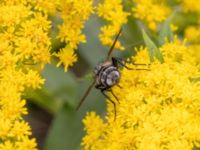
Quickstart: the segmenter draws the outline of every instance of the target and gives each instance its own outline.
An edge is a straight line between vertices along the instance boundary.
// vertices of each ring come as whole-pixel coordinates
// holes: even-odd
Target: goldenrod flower
[[[67,71],[69,66],[72,66],[74,62],[78,61],[77,60],[77,57],[72,48],[73,47],[67,46],[65,48],[61,49],[58,53],[54,54],[55,56],[59,58],[60,61],[58,62],[57,67],[61,65],[63,62],[64,68],[64,70]]]
[[[93,0],[72,0],[74,1],[68,0],[60,0],[59,7],[59,9],[61,13],[61,18],[63,19],[63,23],[62,24],[58,26],[59,30],[58,38],[62,41],[68,43],[72,48],[76,49],[78,44],[82,42],[85,42],[85,36],[82,32],[82,30],[84,26],[85,21],[89,18],[90,14],[93,13],[93,9],[92,4],[93,4]]]
[[[194,57],[188,50],[184,43],[175,38],[175,42],[168,42],[159,48],[163,54],[165,62],[162,64],[156,61],[152,62],[150,66],[150,71],[141,70],[141,71],[128,70],[125,68],[121,70],[121,80],[119,84],[123,88],[113,87],[113,91],[120,101],[118,104],[116,100],[117,114],[116,121],[114,121],[113,105],[108,102],[107,114],[104,121],[97,115],[93,113],[87,113],[86,117],[83,121],[85,128],[86,134],[82,141],[83,149],[97,149],[111,150],[134,149],[147,149],[151,150],[160,149],[166,150],[177,149],[191,150],[194,146],[199,147],[200,137],[200,115],[199,111],[200,105],[200,83],[191,81],[194,77],[199,77],[200,73],[195,61]],[[138,63],[149,63],[147,48],[140,49],[134,59]],[[134,68],[137,66],[129,64],[129,67]],[[110,95],[113,100],[114,100],[114,96]]]
[[[31,130],[28,124],[23,120],[22,115],[27,114],[27,110],[25,107],[26,101],[21,97],[27,87],[33,89],[40,88],[44,81],[39,74],[38,70],[35,69],[33,65],[36,64],[41,68],[50,61],[50,54],[49,50],[51,45],[50,43],[50,39],[48,36],[48,32],[51,26],[50,22],[47,19],[47,15],[38,11],[33,11],[35,5],[31,5],[28,0],[13,0],[15,1],[7,0],[1,2],[0,9],[1,13],[0,24],[0,70],[0,135],[0,150],[12,149],[25,150],[23,149],[32,150],[36,150],[36,143],[34,138],[28,138],[31,134]]]
[[[197,64],[200,64],[200,43],[198,44],[193,44],[189,46],[189,51],[195,58]],[[199,67],[200,69],[200,66]]]
[[[34,89],[42,87],[40,86],[43,85],[45,80],[43,79],[41,79],[41,78],[37,71],[29,70],[25,76],[24,79],[25,77],[26,82],[26,86],[29,87],[33,88]]]
[[[92,150],[93,149],[98,148],[95,146],[98,146],[98,142],[102,142],[101,141],[97,140],[103,136],[105,128],[106,128],[106,124],[103,121],[99,116],[97,116],[95,112],[90,112],[92,113],[87,113],[87,115],[85,119],[84,118],[83,122],[85,125],[85,130],[86,128],[89,136],[85,136],[83,139],[84,142],[85,140],[85,149],[90,149],[90,146]]]
[[[93,0],[72,0],[74,1],[68,0],[38,0],[34,1],[31,1],[31,4],[35,6],[34,9],[45,12],[44,13],[44,14],[48,14],[48,13],[53,16],[58,17],[62,20],[62,23],[57,26],[58,28],[58,33],[57,37],[61,42],[65,42],[67,47],[63,49],[72,49],[67,51],[60,48],[60,52],[59,52],[55,55],[58,56],[60,60],[57,66],[60,66],[61,63],[63,63],[65,67],[65,71],[67,71],[68,67],[72,65],[76,60],[74,52],[75,49],[77,49],[78,44],[86,42],[85,36],[82,32],[85,23],[93,12]],[[41,59],[49,63],[49,59],[46,59],[50,56],[46,53],[43,53],[33,58]],[[28,47],[27,51],[22,52],[25,53],[29,53],[28,49],[32,49],[33,48],[28,45],[29,41],[26,42],[27,45],[23,44],[21,46]],[[41,18],[40,22],[46,24],[49,22],[44,22]],[[43,35],[44,37],[44,41],[47,41],[45,35]],[[69,57],[69,60],[63,60],[67,58],[68,59]],[[39,48],[42,49],[43,47]],[[18,44],[21,45],[21,43]],[[36,48],[38,47],[33,47]]]
[[[194,43],[200,43],[200,27],[190,26],[187,28],[186,28],[185,32],[185,36],[188,41]]]
[[[100,39],[103,45],[111,46],[113,42],[112,37],[117,34],[122,26],[122,25],[127,23],[127,18],[130,13],[124,11],[123,9],[122,0],[104,0],[103,2],[99,4],[97,8],[97,12],[98,16],[104,18],[107,22],[108,20],[109,24],[102,27],[101,29],[102,33],[99,36]],[[124,49],[119,42],[117,42],[115,47],[118,48],[120,48],[122,50]]]
[[[132,10],[133,10],[133,15],[137,18],[145,22],[149,28],[150,29],[154,31],[156,31],[158,24],[164,21],[170,14],[170,8],[166,5],[164,0],[134,0],[132,1],[136,4],[135,5]]]
[[[33,1],[29,1],[36,7],[34,7],[36,10],[43,11],[46,13],[50,13],[52,15],[56,15],[56,10],[57,12],[56,8],[57,10],[57,5],[59,4],[60,0],[35,0]]]
[[[190,26],[186,28],[185,31],[185,36],[187,40],[188,41],[190,46],[189,47],[189,52],[191,52],[196,59],[196,63],[199,64],[200,62],[200,27],[196,26]]]
[[[187,12],[196,12],[200,13],[200,9],[199,4],[200,6],[200,1],[198,0],[182,0],[181,2],[184,10]]]

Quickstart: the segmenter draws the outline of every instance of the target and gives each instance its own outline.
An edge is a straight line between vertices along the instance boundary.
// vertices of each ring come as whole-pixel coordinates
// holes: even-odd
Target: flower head
[[[122,25],[127,23],[127,18],[129,15],[129,13],[123,10],[122,0],[104,0],[103,3],[100,3],[97,8],[97,12],[98,16],[104,18],[107,22],[108,20],[109,24],[102,27],[101,29],[102,33],[99,36],[100,39],[103,45],[110,46],[111,46],[113,42],[112,37],[117,34],[122,26]],[[115,47],[118,48],[120,48],[122,50],[124,49],[118,41]]]
[[[119,84],[124,88],[113,87],[113,91],[120,101],[120,104],[116,102],[117,106],[117,116],[116,121],[113,121],[114,116],[113,109],[114,109],[112,104],[108,102],[108,106],[106,120],[103,124],[98,118],[100,117],[89,113],[86,116],[83,122],[85,125],[86,134],[82,142],[85,149],[113,149],[117,150],[126,149],[146,149],[148,145],[148,149],[174,149],[174,145],[176,149],[191,149],[195,146],[199,146],[200,122],[199,114],[200,98],[200,85],[197,81],[193,83],[191,79],[200,75],[200,73],[197,66],[193,63],[195,58],[189,53],[187,48],[184,43],[177,39],[173,42],[169,42],[165,44],[160,48],[166,61],[162,64],[156,61],[151,63],[149,71],[143,70],[138,71],[128,70],[125,68],[121,70],[121,80]],[[134,59],[136,63],[148,63],[148,53],[145,48],[143,50],[141,47]],[[101,130],[97,130],[97,126],[92,125],[101,122]],[[86,140],[90,137],[94,139],[93,143]],[[129,67],[133,68],[137,67],[129,63]],[[97,134],[95,140],[92,135],[94,135]],[[112,95],[109,96],[114,100]]]
[[[200,1],[198,0],[182,0],[181,2],[184,10],[187,12],[196,12],[200,13],[200,9],[199,4],[200,6]]]
[[[82,32],[83,27],[85,22],[93,12],[93,6],[92,8],[93,1],[91,0],[77,0],[71,1],[69,0],[65,1],[61,0],[61,2],[59,6],[59,8],[61,11],[61,17],[63,20],[63,24],[62,24],[58,26],[59,30],[59,33],[57,37],[62,41],[67,43],[74,49],[76,49],[78,44],[82,42],[85,42],[85,36]]]
[[[23,120],[22,115],[27,114],[27,110],[25,106],[26,100],[21,97],[27,87],[35,89],[40,87],[44,82],[44,81],[39,74],[38,70],[34,68],[34,64],[38,64],[41,69],[50,59],[50,39],[48,36],[48,32],[51,26],[48,20],[46,15],[42,13],[37,11],[33,11],[35,5],[31,5],[28,0],[15,0],[13,1],[10,0],[6,1],[1,1],[0,9],[2,16],[0,20],[0,66],[0,135],[0,149],[6,150],[7,149],[14,149],[25,150],[23,149],[36,150],[36,143],[34,138],[30,138],[31,133],[31,129],[28,123]]]
[[[157,29],[158,24],[164,21],[170,14],[170,9],[165,3],[165,1],[161,0],[133,0],[135,4],[135,5],[132,10],[133,10],[134,16],[139,19],[145,22],[150,29],[154,31]]]
[[[187,28],[186,28],[185,32],[185,36],[189,42],[196,43],[200,43],[200,27],[191,26]]]
[[[67,46],[65,48],[61,49],[58,53],[54,54],[55,56],[59,58],[60,61],[59,62],[57,65],[57,67],[61,65],[63,62],[64,68],[64,70],[67,71],[69,66],[72,66],[74,62],[75,63],[77,61],[77,57],[72,48],[73,47]]]

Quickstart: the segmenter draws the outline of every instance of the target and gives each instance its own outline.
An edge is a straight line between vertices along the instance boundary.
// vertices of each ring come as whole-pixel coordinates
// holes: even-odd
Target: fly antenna
[[[86,98],[89,94],[92,88],[94,87],[96,81],[94,78],[94,80],[91,85],[90,85],[85,93],[81,99],[79,103],[76,108],[76,111],[78,111],[80,107]]]
[[[107,56],[106,60],[109,60],[110,58],[110,56],[112,52],[114,49],[116,43],[122,30],[122,28],[120,28],[120,29],[111,47],[110,48],[108,53]]]

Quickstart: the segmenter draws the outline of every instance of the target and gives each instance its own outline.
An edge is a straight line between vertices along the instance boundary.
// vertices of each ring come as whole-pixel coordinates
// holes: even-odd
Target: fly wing
[[[96,81],[94,78],[94,80],[88,88],[83,96],[80,101],[76,108],[76,112],[78,110],[86,98],[89,94],[93,87],[94,87]]]
[[[116,43],[122,30],[122,28],[121,28],[118,33],[112,45],[109,50],[108,54],[107,55],[106,61],[108,61],[110,58],[111,54],[114,49]]]

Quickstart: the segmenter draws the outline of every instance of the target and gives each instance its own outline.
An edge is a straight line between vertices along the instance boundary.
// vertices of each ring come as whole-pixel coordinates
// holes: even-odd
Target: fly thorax
[[[111,87],[118,83],[120,78],[120,74],[118,70],[114,70],[108,74],[107,75],[106,80],[106,84]]]
[[[99,64],[95,67],[94,72],[95,73],[93,74],[98,75],[102,72],[103,72],[104,69],[110,66],[111,66],[111,62],[104,62]]]

